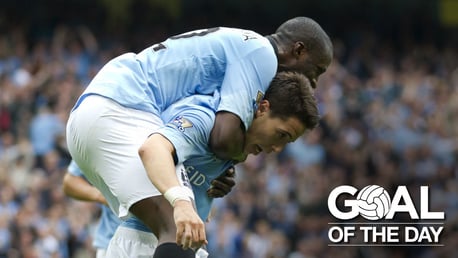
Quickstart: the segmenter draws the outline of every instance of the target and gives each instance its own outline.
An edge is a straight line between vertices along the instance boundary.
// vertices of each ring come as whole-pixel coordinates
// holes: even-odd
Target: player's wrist
[[[191,202],[193,198],[193,194],[192,190],[187,187],[183,186],[176,186],[169,188],[164,194],[164,198],[173,206],[171,207],[175,207],[175,204],[179,201],[184,201]]]

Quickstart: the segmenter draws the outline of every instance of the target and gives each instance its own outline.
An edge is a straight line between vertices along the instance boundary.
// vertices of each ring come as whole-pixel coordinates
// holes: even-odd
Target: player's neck
[[[279,52],[278,51],[278,41],[275,37],[275,35],[269,35],[265,36],[269,41],[274,49],[275,52],[278,57]]]

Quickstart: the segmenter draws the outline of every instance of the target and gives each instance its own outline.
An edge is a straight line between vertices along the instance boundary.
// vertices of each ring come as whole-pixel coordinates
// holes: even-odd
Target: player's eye
[[[287,137],[287,134],[283,132],[279,132],[277,133],[278,137],[278,138],[283,139]]]

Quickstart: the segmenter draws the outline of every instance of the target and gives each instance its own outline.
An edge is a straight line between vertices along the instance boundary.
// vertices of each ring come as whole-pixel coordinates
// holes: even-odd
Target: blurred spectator
[[[64,134],[65,128],[64,122],[59,120],[56,114],[50,112],[49,107],[43,106],[39,107],[37,115],[32,119],[30,127],[30,139],[37,159],[36,164],[37,167],[43,167],[44,160],[43,160],[46,155],[55,149],[59,136],[60,138]]]

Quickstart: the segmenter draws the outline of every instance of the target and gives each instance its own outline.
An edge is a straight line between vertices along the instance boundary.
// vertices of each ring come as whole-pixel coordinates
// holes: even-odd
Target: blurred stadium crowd
[[[403,258],[458,258],[458,166],[457,162],[458,130],[458,48],[452,44],[439,47],[435,44],[410,42],[408,38],[399,46],[383,41],[370,31],[365,31],[350,49],[349,44],[334,37],[335,60],[320,80],[316,95],[319,101],[322,118],[320,127],[307,134],[278,154],[252,156],[244,163],[237,166],[237,186],[230,195],[216,201],[212,217],[207,226],[211,258]],[[66,150],[64,133],[66,120],[74,102],[95,73],[110,58],[129,50],[121,41],[104,44],[87,27],[68,27],[59,25],[49,36],[30,42],[21,27],[12,27],[0,35],[0,257],[89,257],[93,255],[91,235],[98,217],[99,207],[95,204],[76,201],[65,197],[61,188],[61,182],[70,158]],[[334,221],[327,208],[327,198],[332,188],[345,184],[359,188],[376,183],[391,192],[399,185],[408,185],[417,204],[419,185],[430,186],[430,203],[432,211],[445,211],[446,217],[444,231],[441,236],[442,247],[328,247],[328,223]],[[155,35],[155,42],[168,37],[165,28]]]

